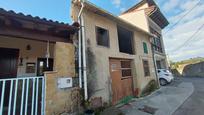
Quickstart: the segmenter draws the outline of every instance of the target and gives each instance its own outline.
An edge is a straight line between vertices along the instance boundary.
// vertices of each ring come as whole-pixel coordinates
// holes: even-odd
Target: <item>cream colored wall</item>
[[[121,18],[134,25],[148,32],[149,32],[149,26],[147,22],[148,22],[147,17],[145,14],[145,11],[143,10],[139,10],[136,12],[128,13],[118,16]]]
[[[128,54],[120,53],[119,52],[118,42],[117,38],[117,34],[116,23],[115,23],[110,20],[105,19],[107,18],[101,17],[100,17],[89,12],[85,12],[85,24],[86,38],[90,41],[87,45],[91,48],[91,52],[94,54],[95,58],[95,64],[96,80],[97,84],[95,87],[95,92],[93,96],[91,97],[103,97],[103,99],[106,103],[107,102],[110,100],[111,90],[110,84],[111,78],[110,80],[109,65],[109,57],[124,58],[130,59],[134,59],[134,56]],[[110,48],[105,47],[101,46],[98,46],[96,42],[95,27],[96,26],[97,26],[105,28],[105,29],[109,30],[110,46]]]
[[[152,19],[147,16],[146,15],[144,9],[144,8],[148,8],[148,6],[149,5],[145,4],[141,6],[137,9],[136,9],[137,11],[129,13],[124,14],[120,16],[119,17],[135,25],[148,32],[150,32],[150,27],[151,27],[157,31],[158,33],[162,35],[162,30]],[[163,49],[163,53],[161,54],[158,52],[156,52],[158,56],[159,54],[162,58],[163,59],[165,60],[165,67],[167,64],[168,66],[167,61],[165,54],[165,48],[163,40],[163,38],[161,38],[161,42]],[[160,60],[158,57],[157,60]]]
[[[149,7],[147,3],[144,3],[144,4],[137,8],[136,10],[142,10]]]
[[[156,79],[155,72],[154,64],[153,61],[152,56],[152,52],[149,38],[146,36],[145,36],[138,32],[135,32],[135,37],[136,53],[135,60],[136,62],[135,63],[137,72],[136,70],[137,85],[138,86],[134,88],[139,88],[141,92],[141,90],[147,85],[147,83],[153,79]],[[144,73],[143,64],[142,60],[144,60],[142,59],[150,61],[149,62],[150,76],[148,77],[144,77]],[[145,54],[143,48],[143,42],[146,42],[147,44],[148,50],[148,54]]]
[[[151,27],[155,29],[156,31],[162,35],[162,29],[154,22],[148,17],[146,15],[144,11],[145,10],[138,10],[140,11],[125,14],[120,16],[120,18],[121,18],[140,28],[148,32],[150,32],[150,28],[148,27]],[[161,40],[162,46],[164,51],[163,54],[165,54],[165,49],[164,45],[163,38]],[[165,55],[164,58],[166,58]]]
[[[22,57],[23,59],[23,66],[18,66],[18,70],[17,75],[20,77],[22,77],[27,76],[25,77],[32,76],[36,76],[37,66],[37,58],[45,58],[46,53],[47,49],[47,43],[45,42],[31,40],[18,38],[10,37],[6,37],[0,36],[0,47],[5,48],[12,48],[19,49],[20,53],[19,54],[19,58]],[[26,64],[27,62],[36,63],[36,69],[35,73],[33,73],[29,74],[25,72],[26,68]],[[50,54],[53,59],[53,53],[54,45],[52,42],[50,45]],[[26,50],[26,46],[29,45],[31,46],[31,50]]]
[[[83,14],[85,22],[85,32],[87,41],[87,45],[88,49],[90,49],[92,54],[91,59],[89,56],[88,58],[88,62],[90,61],[89,58],[93,61],[94,59],[94,73],[92,69],[91,71],[95,74],[91,76],[95,80],[94,93],[91,97],[102,97],[104,102],[110,102],[112,96],[111,95],[111,79],[109,69],[109,58],[117,58],[132,59],[134,63],[133,62],[134,70],[134,89],[139,88],[140,90],[144,88],[145,86],[150,80],[155,79],[155,73],[154,73],[152,57],[151,50],[150,42],[148,36],[145,35],[135,30],[134,34],[135,38],[134,37],[135,50],[136,54],[135,55],[131,55],[119,52],[118,38],[117,31],[117,23],[106,18],[95,14],[85,10]],[[98,26],[107,29],[109,32],[110,46],[109,48],[97,45],[96,40],[95,30],[95,26]],[[143,58],[149,60],[150,66],[151,76],[149,77],[144,77],[144,74],[142,60]],[[147,42],[149,54],[147,55],[143,53],[143,46],[142,41],[143,41]],[[74,7],[72,9],[72,16],[75,21],[76,21],[76,19],[78,8]]]

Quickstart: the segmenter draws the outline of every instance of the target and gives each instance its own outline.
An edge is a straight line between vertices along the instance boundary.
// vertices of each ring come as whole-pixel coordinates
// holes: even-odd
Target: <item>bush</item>
[[[142,97],[146,96],[150,94],[157,89],[158,89],[158,82],[157,84],[156,80],[151,80],[146,86],[143,90],[141,94],[141,98]]]

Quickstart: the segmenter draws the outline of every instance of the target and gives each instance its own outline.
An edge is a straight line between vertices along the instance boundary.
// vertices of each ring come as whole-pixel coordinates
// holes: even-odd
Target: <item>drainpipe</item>
[[[88,98],[87,85],[87,73],[86,58],[86,40],[85,33],[84,20],[83,16],[81,17],[82,25],[81,23],[82,27],[82,46],[83,60],[83,72],[84,86],[84,92],[85,100],[89,99]]]
[[[79,87],[82,88],[82,64],[81,55],[82,57],[81,52],[81,35],[82,37],[81,33],[81,29],[78,33],[78,55],[79,57],[78,61],[79,65],[78,64],[79,68]],[[84,7],[83,3],[78,16],[78,22],[80,26],[81,24],[81,18],[80,18]]]
[[[79,75],[80,89],[82,86],[82,72],[83,74],[84,86],[83,85],[84,89],[84,99],[86,100],[88,99],[87,84],[87,72],[86,67],[87,69],[86,62],[86,45],[85,34],[84,19],[82,14],[84,7],[84,0],[79,1],[81,2],[81,9],[79,13],[78,18],[79,23],[81,26],[81,28],[79,32]],[[82,71],[82,64],[83,66],[83,72]],[[82,56],[82,60],[81,58]]]

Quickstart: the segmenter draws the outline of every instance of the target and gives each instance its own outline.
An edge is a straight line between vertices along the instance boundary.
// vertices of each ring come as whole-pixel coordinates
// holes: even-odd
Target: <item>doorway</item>
[[[133,78],[132,73],[131,60],[121,59],[111,59],[109,60],[110,68],[110,73],[112,81],[112,103],[113,105],[117,104],[120,100],[128,96],[132,96],[133,94]]]
[[[157,69],[162,69],[161,65],[161,61],[158,60],[156,61]]]
[[[19,55],[19,49],[14,49],[4,48],[0,48],[0,54],[1,52],[0,59],[0,79],[4,79],[15,78],[17,77],[18,59]],[[5,99],[4,103],[7,107],[8,105],[9,95],[10,89],[11,85],[10,87],[11,82],[9,81],[5,83],[5,90],[6,88],[5,92],[4,101]],[[0,82],[0,89],[2,89],[2,82]],[[0,93],[0,98],[1,96],[1,91]]]
[[[4,48],[0,48],[0,54],[1,52],[0,59],[0,79],[12,78],[16,78],[17,76],[18,61],[19,53],[19,49],[14,49]]]

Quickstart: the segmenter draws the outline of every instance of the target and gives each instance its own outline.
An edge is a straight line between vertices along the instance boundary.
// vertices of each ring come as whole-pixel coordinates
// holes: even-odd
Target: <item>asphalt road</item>
[[[171,84],[172,85],[176,85],[181,82],[183,81],[188,82],[192,82],[194,86],[194,91],[192,95],[183,103],[183,105],[178,108],[177,111],[175,111],[173,115],[204,115],[204,77],[202,78],[191,78],[187,77],[189,78],[181,78],[174,80],[176,81]]]

